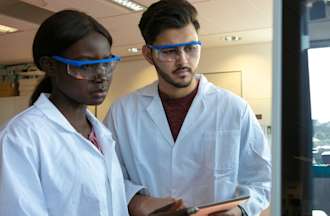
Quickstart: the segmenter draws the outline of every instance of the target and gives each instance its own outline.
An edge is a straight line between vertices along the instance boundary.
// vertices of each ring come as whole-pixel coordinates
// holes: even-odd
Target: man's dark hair
[[[99,33],[105,37],[108,41],[111,48],[112,42],[112,38],[108,30],[92,17],[82,12],[74,10],[64,10],[54,14],[48,18],[42,23],[37,32],[34,39],[33,44],[33,59],[36,66],[41,70],[40,59],[46,56],[50,57],[56,55],[62,55],[62,53],[72,45],[89,34],[93,32]],[[51,93],[52,87],[50,78],[46,76],[39,84],[36,88],[31,98],[30,103],[31,105],[38,98],[41,92]]]
[[[200,25],[197,19],[197,11],[195,7],[186,0],[160,0],[149,7],[143,14],[139,24],[139,27],[146,44],[153,44],[159,34],[163,31],[170,28],[180,28],[184,27],[190,23],[192,23],[198,32]]]

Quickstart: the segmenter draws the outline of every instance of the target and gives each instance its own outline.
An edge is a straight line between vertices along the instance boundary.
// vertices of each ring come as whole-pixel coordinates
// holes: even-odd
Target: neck
[[[82,104],[79,104],[75,102],[66,96],[58,92],[54,92],[49,98],[52,102],[60,111],[70,123],[77,131],[81,131],[82,128],[90,127],[86,117],[86,112],[87,106]]]
[[[190,84],[189,86],[183,88],[179,88],[172,85],[166,82],[159,82],[159,90],[166,95],[171,98],[181,98],[185,96],[186,96],[192,92],[193,92],[197,85],[197,80],[194,78]]]

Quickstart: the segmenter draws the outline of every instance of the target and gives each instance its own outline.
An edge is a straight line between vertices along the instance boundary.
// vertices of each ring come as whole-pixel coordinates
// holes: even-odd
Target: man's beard
[[[163,79],[168,83],[173,86],[177,88],[184,88],[189,87],[193,79],[193,74],[194,74],[191,69],[192,68],[185,67],[181,67],[177,68],[174,72],[177,70],[184,68],[189,70],[189,71],[192,75],[190,80],[186,82],[177,82],[173,79],[170,76],[170,75],[162,71],[162,69],[155,64],[154,65],[159,76]]]

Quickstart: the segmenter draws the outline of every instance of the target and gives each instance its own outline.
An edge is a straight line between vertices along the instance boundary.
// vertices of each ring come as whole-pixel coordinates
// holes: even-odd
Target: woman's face
[[[57,62],[56,65],[56,71],[55,76],[53,80],[54,85],[53,94],[57,91],[59,91],[57,95],[61,95],[65,97],[73,102],[78,104],[91,105],[97,105],[101,104],[104,100],[106,96],[112,79],[106,79],[98,76],[97,75],[95,79],[91,80],[78,79],[71,76],[67,73],[67,65]],[[108,41],[102,34],[94,32],[89,34],[69,47],[62,55],[63,57],[76,60],[94,60],[107,58],[111,56],[111,49],[110,45]],[[94,73],[98,73],[96,69]]]

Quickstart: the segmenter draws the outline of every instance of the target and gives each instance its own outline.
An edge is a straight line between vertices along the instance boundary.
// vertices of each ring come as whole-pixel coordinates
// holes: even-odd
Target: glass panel
[[[311,110],[313,125],[313,209],[318,211],[314,211],[312,215],[315,215],[321,211],[325,214],[330,215],[330,196],[329,198],[330,190],[330,95],[330,63],[329,59],[330,55],[330,5],[324,0],[310,1],[307,5],[309,12],[309,25],[308,23],[310,41],[311,47],[308,51],[309,77],[310,81]]]
[[[310,49],[308,53],[309,59],[310,85],[311,100],[312,116],[314,132],[313,135],[313,164],[320,166],[326,166],[330,165],[330,100],[328,100],[330,91],[330,75],[329,71],[330,67],[330,63],[329,59],[330,53],[330,48],[320,48]]]
[[[330,213],[329,203],[330,199],[329,197],[330,191],[330,102],[329,98],[330,88],[330,75],[329,71],[330,67],[330,62],[328,59],[330,55],[330,47],[325,48],[318,48],[310,49],[308,53],[310,84],[311,103],[313,126],[313,189],[314,193],[313,204],[313,209],[318,210],[322,210],[329,215]]]

